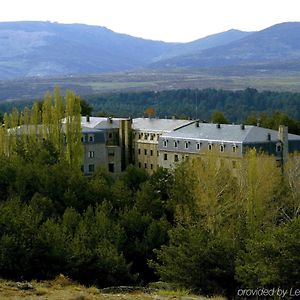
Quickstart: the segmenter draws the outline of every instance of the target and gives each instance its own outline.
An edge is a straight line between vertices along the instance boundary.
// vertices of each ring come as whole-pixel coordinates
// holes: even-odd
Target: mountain
[[[224,45],[211,48],[189,54],[187,54],[160,61],[151,66],[157,68],[210,68],[234,66],[239,66],[261,68],[283,68],[288,67],[288,65],[292,66],[294,61],[297,62],[300,58],[300,22],[288,22],[275,25],[264,30],[252,33],[238,40],[233,41]]]
[[[138,70],[156,70],[181,68],[186,69],[212,69],[221,72],[245,74],[251,70],[298,70],[300,58],[300,22],[293,22],[278,24],[257,32],[245,32],[234,29],[217,34],[211,35],[201,39],[187,43],[169,43],[138,38],[114,32],[104,27],[79,24],[62,24],[47,22],[29,22],[8,22],[0,23],[0,79],[10,79],[34,76],[42,77],[72,75],[94,74]]]
[[[136,68],[152,62],[153,58],[160,55],[171,48],[173,44],[136,38],[128,35],[116,33],[104,27],[90,26],[79,24],[72,24],[70,25],[46,22],[9,22],[5,23],[0,23],[0,78],[4,78],[28,76],[59,75],[71,74],[94,73],[121,71]]]
[[[227,31],[211,35],[191,42],[174,45],[164,56],[158,58],[161,60],[182,55],[192,54],[195,53],[200,52],[206,49],[222,46],[241,39],[251,34],[253,32],[246,32],[234,29],[232,29]]]
[[[185,44],[147,40],[113,32],[105,27],[91,26],[80,24],[62,24],[46,22],[31,22],[6,22],[0,23],[0,79],[34,76],[47,76],[76,75],[123,71],[128,70],[138,69],[163,59],[185,54],[198,52],[208,48],[227,44],[248,35],[248,33],[233,30],[211,36]]]

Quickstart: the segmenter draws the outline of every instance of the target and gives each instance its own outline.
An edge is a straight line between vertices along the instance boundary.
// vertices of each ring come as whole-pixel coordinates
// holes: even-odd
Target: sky
[[[81,23],[91,25],[105,26],[113,31],[147,39],[160,40],[168,42],[187,42],[230,29],[237,29],[245,31],[257,31],[281,22],[300,21],[300,0],[294,0],[168,0],[1,0],[0,22],[9,21],[47,21],[63,23]]]

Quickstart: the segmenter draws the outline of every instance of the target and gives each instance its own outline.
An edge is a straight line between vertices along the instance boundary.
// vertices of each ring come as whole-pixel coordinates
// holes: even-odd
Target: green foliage
[[[124,93],[117,93],[101,95],[92,95],[85,98],[93,106],[96,113],[101,112],[107,115],[141,117],[147,107],[151,107],[155,110],[157,117],[173,116],[206,120],[207,121],[211,119],[211,115],[215,112],[221,112],[228,117],[229,123],[243,123],[251,113],[255,117],[254,124],[257,124],[257,119],[262,113],[268,117],[277,111],[279,111],[293,119],[300,120],[300,112],[299,108],[300,98],[300,94],[298,93],[267,91],[258,91],[254,89],[248,88],[244,90],[231,91],[227,90],[207,89],[200,90],[184,89],[154,92]],[[197,92],[197,102],[195,97]],[[291,125],[292,132],[297,133],[293,130]],[[299,133],[299,127],[297,132]]]
[[[80,99],[81,113],[82,116],[89,116],[91,115],[93,111],[93,107],[85,100],[84,99]]]
[[[223,113],[219,111],[214,111],[212,114],[211,120],[212,118],[212,123],[224,124],[228,124],[229,123],[227,119],[225,117]]]
[[[180,287],[188,288],[203,294],[218,294],[232,293],[235,286],[234,275],[234,262],[235,250],[230,239],[220,239],[215,237],[201,227],[193,227],[186,228],[179,226],[170,233],[170,244],[167,246],[163,246],[161,250],[157,252],[159,261],[161,261],[161,264],[153,264],[156,268],[162,280],[173,283]]]
[[[80,100],[72,91],[67,94],[65,105],[57,88],[53,95],[47,94],[43,103],[35,103],[31,109],[26,108],[21,116],[17,110],[4,116],[5,126],[0,128],[0,277],[13,279],[52,278],[62,273],[83,283],[101,286],[131,284],[142,284],[160,279],[172,282],[175,286],[209,294],[219,293],[233,296],[235,287],[278,286],[290,287],[299,285],[299,242],[299,203],[300,171],[298,155],[290,156],[282,174],[274,158],[252,151],[239,161],[236,169],[232,170],[230,162],[222,161],[213,151],[205,157],[187,160],[173,171],[158,169],[151,177],[143,170],[130,166],[119,176],[113,176],[101,167],[90,177],[84,176],[80,170],[81,149],[76,148],[80,142]],[[268,125],[275,126],[286,119],[283,114],[274,114],[274,120]],[[255,90],[249,90],[240,94],[248,98],[259,97]],[[187,96],[185,91],[181,91],[181,96]],[[66,123],[61,123],[63,117]]]
[[[276,229],[270,228],[264,232],[257,232],[256,236],[247,240],[245,250],[241,251],[237,260],[236,273],[236,277],[245,286],[255,288],[258,286],[279,287],[289,289],[300,284],[299,270],[300,262],[299,254],[300,248],[300,218],[298,217],[289,222],[284,223],[277,227]]]

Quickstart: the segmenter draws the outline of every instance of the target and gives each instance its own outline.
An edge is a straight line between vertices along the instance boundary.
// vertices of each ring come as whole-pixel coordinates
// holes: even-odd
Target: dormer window
[[[174,147],[177,148],[178,148],[178,141],[174,141]]]
[[[232,147],[232,151],[234,154],[237,150],[237,147],[238,146],[234,145]]]
[[[196,144],[196,150],[200,150],[201,144],[202,143],[198,142]]]
[[[189,147],[189,142],[185,141],[185,149],[188,149]]]
[[[282,152],[282,147],[281,143],[277,143],[276,146],[276,151],[277,153]]]
[[[89,135],[88,139],[90,143],[91,142],[94,142],[94,135]]]
[[[163,140],[163,146],[166,147],[167,147],[167,143],[168,141],[167,140]]]
[[[222,144],[220,146],[220,152],[224,152],[225,148],[225,146],[226,145]]]
[[[208,150],[211,151],[213,146],[210,142],[208,145]]]

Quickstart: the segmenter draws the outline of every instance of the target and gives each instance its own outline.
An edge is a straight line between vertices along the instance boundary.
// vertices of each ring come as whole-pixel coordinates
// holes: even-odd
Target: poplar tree
[[[75,95],[73,91],[67,91],[65,98],[66,105],[65,122],[65,131],[66,149],[65,153],[67,162],[76,167],[80,167],[82,162],[82,156],[83,152],[81,140],[82,135],[81,128],[81,117],[80,113],[81,111],[80,102],[80,98]]]

